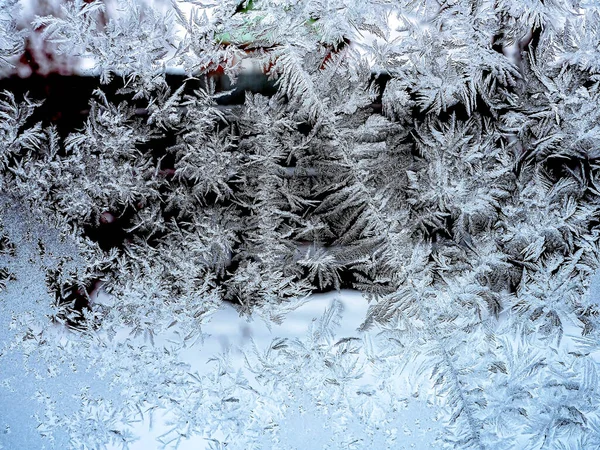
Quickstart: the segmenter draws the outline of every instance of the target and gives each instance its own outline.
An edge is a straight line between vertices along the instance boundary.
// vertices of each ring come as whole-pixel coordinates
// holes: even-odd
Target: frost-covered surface
[[[246,321],[230,306],[225,306],[214,314],[204,329],[206,336],[203,341],[179,351],[180,358],[189,365],[189,371],[199,378],[213,376],[215,370],[223,360],[208,362],[224,352],[231,370],[241,370],[240,375],[248,380],[248,388],[255,390],[254,395],[246,395],[244,399],[255,407],[244,405],[243,410],[252,409],[253,420],[270,425],[262,431],[264,435],[258,448],[349,448],[362,448],[380,445],[398,448],[435,448],[433,443],[440,431],[440,425],[433,420],[437,413],[435,408],[427,404],[427,389],[421,390],[422,398],[413,397],[420,391],[403,384],[402,378],[387,383],[385,396],[375,392],[381,388],[374,373],[374,366],[367,361],[359,341],[354,343],[357,359],[362,360],[358,379],[349,382],[344,388],[352,395],[352,391],[361,392],[352,408],[369,408],[364,402],[386,402],[397,409],[392,417],[386,417],[384,403],[374,410],[366,423],[356,420],[356,412],[337,405],[334,398],[318,399],[319,407],[315,406],[319,386],[307,386],[306,372],[289,370],[290,363],[296,367],[298,361],[281,362],[276,371],[285,371],[287,380],[276,387],[265,387],[265,382],[248,368],[243,355],[253,359],[253,350],[263,353],[275,344],[282,345],[283,339],[306,341],[309,326],[338,300],[342,306],[340,326],[335,328],[335,340],[352,337],[359,340],[365,335],[356,331],[366,310],[364,298],[357,293],[343,292],[339,294],[316,295],[287,317],[282,325],[268,324],[260,320]],[[130,446],[131,450],[157,447],[157,442],[165,442],[178,436],[172,429],[171,421],[176,423],[181,410],[177,407],[154,410],[135,425],[134,432],[142,438]],[[196,433],[203,428],[201,419],[197,431],[191,425],[179,445],[179,449],[195,449],[208,448],[208,441]],[[233,448],[244,448],[254,440],[248,436],[241,436],[245,433],[262,433],[258,430],[244,430],[245,413],[238,418],[241,427],[240,434],[229,442]],[[155,340],[155,345],[162,346],[171,341],[168,335]],[[310,372],[319,371],[328,372],[312,362]],[[197,417],[205,412],[203,405],[196,405],[199,410],[193,414]],[[270,435],[276,435],[279,445],[272,442]],[[366,430],[375,436],[363,436]],[[373,429],[374,424],[382,430]]]
[[[74,0],[33,20],[37,40],[65,57],[90,61],[101,85],[89,100],[89,114],[75,127],[39,114],[42,100],[5,92],[0,99],[0,185],[3,229],[0,244],[1,351],[4,405],[4,444],[80,448],[126,447],[139,434],[160,438],[168,448],[197,438],[216,448],[399,448],[410,433],[416,446],[455,449],[600,449],[600,394],[598,390],[600,229],[600,151],[599,5],[594,1],[480,0],[332,1],[238,0],[151,3]],[[273,91],[244,94],[243,103],[221,107],[229,99],[214,75],[229,77],[234,84],[246,61],[258,66],[275,82]],[[235,331],[248,316],[255,320],[241,333],[256,336],[256,349],[249,344],[224,354],[220,328],[225,320]],[[362,294],[344,294],[314,323],[306,308],[317,303],[311,293],[352,287]],[[0,3],[3,54],[32,30],[12,34],[14,1]],[[173,87],[165,75],[170,65],[192,77]],[[416,411],[423,421],[419,426],[406,418]],[[229,317],[228,302],[243,319]],[[365,311],[343,314],[340,305]],[[6,73],[12,55],[0,61]],[[265,333],[262,321],[272,326],[272,334]],[[313,432],[298,436],[303,425]]]
[[[57,233],[4,203],[5,234],[16,246],[15,254],[1,260],[11,268],[13,276],[0,294],[2,325],[0,357],[2,420],[1,448],[113,448],[145,448],[209,448],[208,442],[228,442],[228,448],[356,448],[370,447],[431,448],[441,429],[433,419],[438,413],[428,405],[428,390],[406,385],[403,378],[381,379],[373,359],[372,335],[356,332],[367,309],[361,294],[348,292],[311,297],[280,324],[241,318],[232,306],[223,306],[210,317],[201,340],[187,340],[177,325],[148,339],[136,337],[133,329],[124,326],[113,335],[100,330],[87,334],[74,334],[48,322],[54,302],[45,290],[44,267],[64,255],[73,255],[73,249],[57,241]],[[43,258],[33,240],[14,238],[34,234],[45,243]],[[115,301],[101,291],[93,300],[97,304],[109,304]]]
[[[5,244],[0,266],[10,268],[0,293],[0,330],[1,429],[0,448],[126,448],[174,448],[209,448],[209,442],[228,442],[228,448],[350,448],[393,446],[397,448],[430,448],[440,432],[427,390],[408,386],[400,376],[395,380],[380,379],[371,355],[374,351],[371,334],[357,332],[368,304],[359,293],[346,292],[309,297],[279,325],[259,318],[242,318],[232,306],[223,305],[212,314],[201,334],[192,338],[176,324],[163,332],[138,336],[132,327],[76,333],[67,331],[63,324],[50,322],[57,317],[56,301],[46,287],[46,270],[60,265],[65,272],[76,271],[81,262],[69,236],[60,236],[53,227],[3,197],[2,234]],[[117,300],[100,291],[91,298],[94,305],[112,305]]]
[[[64,327],[50,323],[50,318],[56,315],[55,302],[46,288],[46,270],[60,264],[67,271],[75,269],[79,261],[72,259],[76,254],[74,246],[68,242],[62,242],[52,225],[41,223],[39,218],[15,205],[10,205],[3,196],[0,205],[3,214],[0,228],[4,246],[0,254],[0,267],[6,270],[0,288],[0,375],[2,386],[0,390],[0,430],[0,446],[7,449],[26,448],[67,448],[71,438],[68,427],[60,425],[69,416],[84,412],[85,404],[89,398],[99,395],[111,400],[107,383],[94,375],[91,362],[82,348],[76,350],[77,342],[64,337]],[[56,433],[46,434],[57,424]]]

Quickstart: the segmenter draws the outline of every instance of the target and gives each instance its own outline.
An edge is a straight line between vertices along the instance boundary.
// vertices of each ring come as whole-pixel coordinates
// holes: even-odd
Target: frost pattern
[[[395,448],[420,429],[405,419],[412,409],[431,403],[444,430],[415,439],[445,448],[600,448],[598,373],[599,313],[596,279],[600,264],[598,166],[600,75],[598,63],[599,5],[592,1],[378,1],[199,1],[156,4],[131,0],[114,9],[111,2],[73,0],[58,14],[36,18],[30,26],[67,56],[91,58],[102,86],[93,93],[87,118],[78,130],[66,130],[35,120],[41,101],[4,92],[0,104],[0,189],[3,193],[0,278],[2,321],[3,392],[8,403],[14,401],[16,377],[27,377],[36,400],[37,433],[16,433],[57,447],[98,448],[111,444],[125,448],[134,439],[129,423],[161,409],[173,422],[160,441],[170,448],[192,436],[203,436],[216,448],[295,448],[293,429],[306,425],[315,448]],[[206,338],[204,329],[224,301],[235,304],[239,314],[279,325],[315,291],[359,289],[370,304],[356,336],[334,336],[342,312],[336,302],[302,339],[275,339],[268,348],[245,348],[245,367],[237,367],[228,352],[216,357],[209,373],[192,373],[180,355]],[[277,92],[265,95],[245,91],[243,104],[224,106],[231,93],[219,91],[216,75],[238,82],[248,65],[260,68]],[[10,17],[16,2],[0,2],[1,61],[21,48]],[[68,386],[73,405],[59,404],[58,384],[33,382],[67,373],[79,380]],[[180,87],[169,85],[166,66],[175,65],[189,77]],[[10,448],[16,427],[0,423]],[[397,379],[411,386],[397,398]],[[115,95],[108,94],[117,79],[124,79]]]

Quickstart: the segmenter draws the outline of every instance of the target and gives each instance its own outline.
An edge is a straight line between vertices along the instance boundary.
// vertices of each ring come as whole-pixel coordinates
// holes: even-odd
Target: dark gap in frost
[[[373,83],[377,87],[378,93],[377,97],[374,101],[375,104],[381,105],[384,91],[388,83],[392,78],[390,74],[386,73],[381,73],[379,74],[373,74],[369,83],[369,87],[373,86]]]
[[[572,174],[581,171],[588,179],[591,174],[591,168],[588,161],[582,158],[560,154],[555,154],[546,158],[543,162],[543,166],[551,179],[556,182],[562,178],[568,178],[572,177]]]
[[[77,329],[83,329],[90,325],[85,318],[86,314],[91,313],[92,309],[90,299],[90,295],[96,287],[99,279],[90,279],[83,283],[75,281],[61,284],[59,281],[60,267],[48,270],[46,276],[46,284],[49,291],[54,294],[55,301],[59,311],[55,319],[70,328]]]
[[[303,123],[299,123],[297,127],[297,131],[304,136],[309,136],[310,133],[313,129],[312,125],[307,122],[301,122]]]
[[[0,234],[0,255],[3,254],[7,254],[10,256],[15,256],[16,254],[16,248],[15,244],[11,242],[7,236],[3,234]]]
[[[32,100],[43,100],[43,104],[34,111],[25,124],[25,129],[39,122],[44,126],[55,125],[61,137],[65,137],[68,133],[83,126],[89,110],[89,103],[93,90],[99,86],[99,80],[94,77],[84,77],[63,76],[56,74],[51,74],[47,76],[33,75],[26,79],[13,76],[0,80],[0,91],[7,90],[14,94],[17,100],[22,100],[25,94]]]
[[[0,292],[6,288],[7,284],[11,281],[15,281],[16,279],[15,275],[11,272],[10,271],[8,267],[6,267],[0,266]]]
[[[122,249],[124,244],[134,236],[126,229],[131,227],[133,218],[136,212],[133,208],[126,208],[123,212],[119,213],[112,211],[105,211],[98,215],[94,215],[92,223],[83,226],[85,236],[98,244],[102,250],[108,251],[114,248]]]

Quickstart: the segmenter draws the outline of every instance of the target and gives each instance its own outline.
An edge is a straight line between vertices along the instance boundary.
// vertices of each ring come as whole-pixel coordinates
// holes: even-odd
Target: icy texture
[[[16,401],[15,380],[36,381],[35,432],[74,448],[127,447],[135,420],[150,422],[154,412],[164,414],[161,440],[169,448],[194,437],[209,441],[213,448],[294,448],[299,425],[311,427],[306,445],[336,448],[397,448],[409,433],[423,446],[419,426],[403,418],[432,404],[441,431],[425,435],[444,448],[455,449],[600,448],[598,353],[600,346],[600,310],[594,277],[600,267],[599,180],[600,104],[599,2],[560,0],[346,1],[231,0],[164,3],[160,6],[140,1],[109,2],[76,0],[32,22],[40,37],[67,56],[91,59],[102,84],[122,77],[122,87],[113,98],[104,87],[94,91],[85,121],[75,130],[34,120],[39,103],[4,92],[0,101],[0,193],[14,206],[2,208],[10,248],[2,255],[2,352],[6,401]],[[216,358],[207,364],[202,344],[213,316],[217,318],[225,301],[235,305],[237,314],[286,328],[286,318],[315,291],[358,289],[369,304],[350,334],[336,331],[344,321],[339,301],[299,334],[284,340],[272,335],[237,354],[224,337],[209,353]],[[275,84],[261,93],[244,92],[243,104],[224,106],[223,75],[233,82],[249,66],[259,67]],[[170,63],[194,78],[172,87],[165,74]],[[1,20],[0,29],[12,30],[10,21]],[[32,405],[29,391],[22,405]]]

